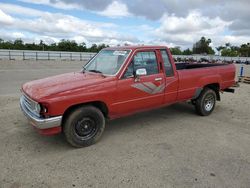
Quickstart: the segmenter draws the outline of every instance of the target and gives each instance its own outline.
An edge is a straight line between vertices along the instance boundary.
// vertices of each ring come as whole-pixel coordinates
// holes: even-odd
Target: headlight
[[[40,114],[41,110],[41,107],[39,103],[35,103],[35,107],[34,105],[35,109],[34,109],[37,114]]]

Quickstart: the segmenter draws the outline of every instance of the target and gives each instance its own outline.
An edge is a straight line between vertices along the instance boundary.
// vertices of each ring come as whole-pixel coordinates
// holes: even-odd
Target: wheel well
[[[63,115],[62,124],[64,123],[65,119],[73,110],[82,106],[91,105],[99,109],[103,114],[105,118],[108,118],[108,108],[106,104],[104,102],[100,101],[95,101],[91,102],[84,103],[73,105],[66,109]]]
[[[211,83],[213,84],[209,84],[203,87],[205,88],[209,88],[215,91],[217,100],[220,101],[220,92],[219,94],[220,89],[220,85],[217,83]]]

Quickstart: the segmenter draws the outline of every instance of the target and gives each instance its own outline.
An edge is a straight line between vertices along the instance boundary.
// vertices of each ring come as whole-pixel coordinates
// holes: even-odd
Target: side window
[[[139,52],[134,56],[133,63],[134,61],[134,66],[135,72],[137,69],[144,68],[145,68],[147,72],[147,75],[150,75],[159,73],[157,60],[155,52],[151,51],[147,51],[149,52]]]
[[[126,71],[123,77],[124,78],[128,78],[133,76],[134,74],[133,62],[134,61],[130,62],[129,66],[128,66]]]
[[[169,58],[166,50],[161,50],[161,54],[164,62],[164,65],[166,76],[173,76],[174,74],[173,70],[172,65],[169,60]]]
[[[134,57],[132,61],[129,66],[128,66],[126,71],[123,77],[126,78],[131,77],[137,69],[145,68],[147,72],[147,75],[150,75],[159,73],[157,60],[155,52],[151,51],[147,51],[149,52],[138,52]]]

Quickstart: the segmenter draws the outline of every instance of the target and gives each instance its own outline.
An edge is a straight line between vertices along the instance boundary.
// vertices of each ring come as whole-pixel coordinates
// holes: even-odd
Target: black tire
[[[196,100],[194,99],[192,99],[191,102],[192,105],[195,105],[196,104]]]
[[[202,116],[207,116],[211,114],[215,107],[216,103],[216,94],[214,90],[208,88],[204,88],[199,96],[196,100],[195,104],[195,108],[197,113],[198,114]]]
[[[76,109],[71,112],[66,118],[66,120],[63,126],[63,129],[66,139],[72,146],[77,147],[86,147],[96,143],[100,138],[105,128],[105,119],[103,113],[97,108],[93,106],[84,106]]]

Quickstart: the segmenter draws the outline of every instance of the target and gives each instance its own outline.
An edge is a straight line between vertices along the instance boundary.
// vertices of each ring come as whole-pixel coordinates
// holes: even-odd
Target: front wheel
[[[216,94],[214,90],[207,88],[205,88],[201,93],[197,100],[196,100],[195,104],[195,108],[197,113],[202,116],[207,116],[211,114],[215,107],[216,101]]]
[[[71,112],[66,118],[66,120],[63,126],[63,129],[66,139],[72,146],[77,147],[84,147],[89,146],[97,142],[100,138],[104,130],[105,126],[105,119],[102,112],[97,108],[93,106],[85,106],[78,108]]]

